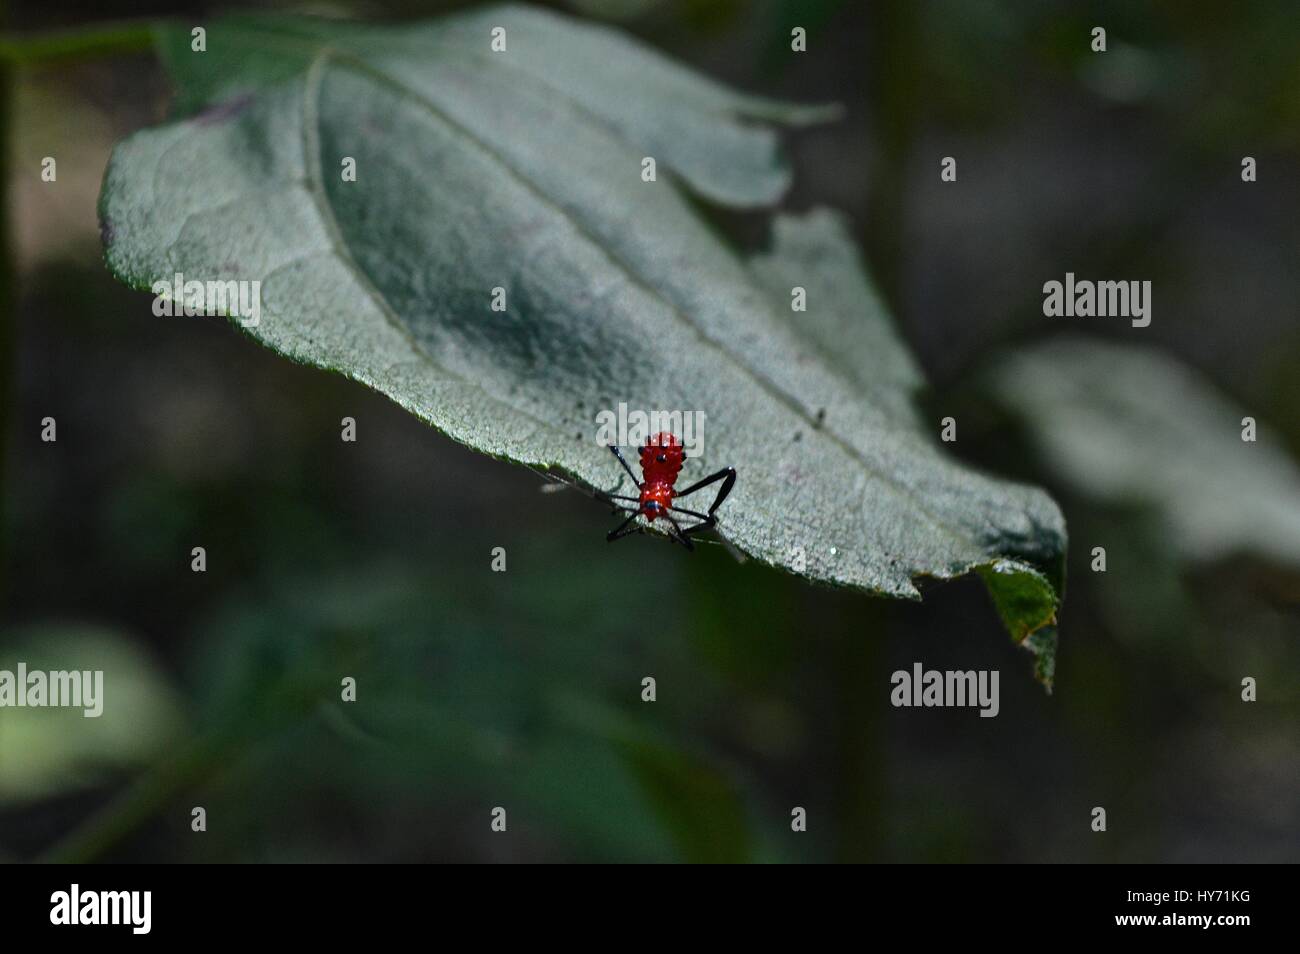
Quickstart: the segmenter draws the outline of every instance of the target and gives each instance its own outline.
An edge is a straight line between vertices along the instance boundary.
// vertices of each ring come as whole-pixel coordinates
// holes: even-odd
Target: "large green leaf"
[[[1190,560],[1209,560],[1253,553],[1280,564],[1300,567],[1300,469],[1262,422],[1257,422],[1256,441],[1243,441],[1243,422],[1250,412],[1231,403],[1206,379],[1189,367],[1157,351],[1067,337],[1016,352],[988,370],[984,385],[1005,409],[1023,420],[1032,442],[1057,477],[1074,492],[1111,505],[1141,505],[1156,513],[1178,552]]]
[[[980,476],[942,455],[911,403],[922,380],[864,274],[842,222],[826,210],[775,219],[770,251],[747,261],[718,238],[682,192],[739,207],[773,202],[789,178],[768,124],[806,123],[827,113],[730,93],[614,33],[523,7],[503,7],[396,29],[279,19],[224,20],[208,29],[206,53],[192,52],[188,29],[160,28],[159,44],[179,86],[182,112],[205,106],[190,118],[137,134],[117,147],[106,176],[100,209],[109,265],[124,281],[141,288],[171,277],[261,280],[262,319],[250,334],[293,360],[339,371],[384,393],[453,438],[489,454],[566,474],[593,488],[613,489],[622,472],[597,437],[596,412],[619,405],[707,414],[702,458],[688,463],[688,475],[732,464],[741,476],[721,515],[720,533],[750,556],[818,580],[914,599],[916,577],[952,578],[981,568],[1013,636],[1049,661],[1065,533],[1060,512],[1043,492]],[[641,181],[642,157],[658,159],[658,182]],[[791,286],[807,288],[808,311],[791,310]],[[506,28],[506,52],[490,52],[491,30]],[[490,310],[493,287],[507,290],[507,311]],[[342,157],[356,159],[356,182],[342,181]]]

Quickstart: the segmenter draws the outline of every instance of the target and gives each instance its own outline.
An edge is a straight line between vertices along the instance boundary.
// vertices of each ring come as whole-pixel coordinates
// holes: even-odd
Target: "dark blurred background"
[[[12,78],[7,146],[14,348],[6,394],[0,661],[106,669],[112,704],[100,721],[54,710],[0,710],[0,856],[164,861],[703,860],[812,861],[1300,861],[1300,718],[1297,569],[1249,558],[1192,564],[1169,544],[1160,521],[1061,486],[1014,434],[993,424],[965,432],[953,452],[978,465],[1048,487],[1066,512],[1072,543],[1055,693],[1045,695],[975,579],[926,588],[924,604],[891,603],[811,585],[706,546],[691,557],[655,538],[606,546],[607,511],[577,492],[542,493],[543,478],[459,447],[360,385],[278,359],[221,320],[162,320],[103,268],[94,205],[112,142],[167,115],[168,80],[145,53],[19,70]],[[827,203],[850,214],[875,277],[931,381],[930,410],[948,412],[988,360],[1060,330],[1041,315],[1042,282],[1067,272],[1157,282],[1152,327],[1101,322],[1082,331],[1157,347],[1188,363],[1300,453],[1300,23],[1294,3],[746,0],[573,0],[549,6],[616,25],[702,72],[750,92],[846,106],[844,121],[792,135],[792,209]],[[889,673],[919,660],[929,668],[1001,670],[1001,713],[889,707]],[[9,7],[8,26],[24,32],[139,16],[203,17],[255,6],[65,1]],[[411,2],[264,6],[386,20],[430,16],[466,5]],[[1127,555],[1124,573],[1087,571],[1094,527]],[[958,156],[960,189],[939,182],[939,158]],[[358,678],[358,703],[337,704],[340,674]],[[1240,158],[1257,157],[1260,182],[1242,187]],[[808,28],[809,53],[788,52],[793,25]],[[1089,52],[1089,30],[1107,27],[1109,53]],[[1240,701],[1241,676],[1259,679],[1260,702]],[[509,833],[489,831],[491,807],[508,808]],[[58,187],[39,180],[45,155],[58,157]],[[341,417],[358,420],[358,443],[339,441]],[[190,548],[207,547],[207,573],[190,572]],[[792,807],[808,809],[808,832],[790,832]],[[58,443],[39,441],[44,416],[57,418]],[[208,832],[190,832],[194,805],[207,808]],[[1090,831],[1092,807],[1107,808],[1108,832]],[[508,572],[490,572],[492,548],[507,549]],[[658,702],[640,701],[645,675],[657,678]]]

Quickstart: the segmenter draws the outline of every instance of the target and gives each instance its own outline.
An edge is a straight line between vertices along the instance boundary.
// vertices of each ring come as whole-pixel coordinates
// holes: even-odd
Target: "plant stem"
[[[226,740],[216,741],[207,738],[194,741],[160,762],[103,809],[37,858],[37,863],[89,863],[99,858],[180,794],[204,781],[221,765],[232,746]]]
[[[0,57],[0,603],[8,586],[9,544],[7,512],[10,505],[7,494],[7,458],[12,410],[16,404],[14,392],[14,373],[16,330],[11,237],[9,177],[10,133],[12,106],[12,70],[9,62]],[[0,0],[0,29],[8,16],[8,0]]]
[[[835,650],[837,677],[835,683],[839,729],[838,764],[841,772],[837,793],[838,836],[835,841],[835,861],[845,863],[879,862],[887,853],[880,822],[887,796],[886,755],[883,739],[883,715],[878,697],[862,690],[883,667],[885,640],[887,636],[887,617],[882,599],[857,599],[859,630],[845,635]]]
[[[869,55],[869,80],[875,96],[875,138],[880,157],[874,168],[870,194],[872,224],[866,235],[868,258],[883,295],[896,316],[902,313],[905,186],[910,178],[910,153],[918,123],[918,111],[924,106],[919,75],[924,49],[920,41],[919,6],[914,0],[884,0],[872,6],[874,42]]]
[[[36,33],[0,35],[0,61],[9,66],[37,65],[59,60],[88,58],[144,51],[152,47],[154,41],[152,21],[128,21],[103,24],[80,28]]]
[[[0,408],[14,408],[14,365],[16,354],[15,280],[11,231],[9,183],[9,143],[13,106],[13,76],[17,69],[73,59],[83,59],[149,50],[154,44],[153,25],[148,21],[127,21],[63,30],[24,34],[0,33]],[[0,414],[0,599],[6,587],[9,562],[7,524],[6,467],[12,421]],[[7,24],[8,0],[0,0],[0,30]]]
[[[327,677],[295,671],[287,675],[262,698],[249,702],[249,708],[225,723],[177,745],[109,803],[35,858],[38,863],[85,863],[96,861],[185,792],[198,788],[219,772],[238,764],[256,746],[318,713],[326,691],[332,689],[332,673]]]

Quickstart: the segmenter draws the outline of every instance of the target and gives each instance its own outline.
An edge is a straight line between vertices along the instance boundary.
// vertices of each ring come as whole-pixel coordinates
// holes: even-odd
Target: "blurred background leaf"
[[[1101,505],[1146,507],[1159,514],[1161,528],[1189,562],[1253,554],[1300,570],[1300,470],[1268,426],[1226,400],[1193,370],[1154,350],[1075,339],[1053,340],[1002,359],[987,371],[983,383],[1007,414],[1021,418],[1037,451],[1058,480]]]
[[[19,663],[25,663],[27,673],[76,670],[103,673],[102,713],[87,718],[87,707],[55,708],[12,708],[0,720],[0,807],[110,781],[163,756],[185,732],[187,718],[182,697],[167,676],[131,637],[98,626],[46,623],[0,633],[0,669],[16,675]]]

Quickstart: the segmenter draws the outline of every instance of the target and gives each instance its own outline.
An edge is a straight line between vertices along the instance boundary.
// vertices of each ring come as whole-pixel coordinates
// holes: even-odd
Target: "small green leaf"
[[[188,119],[136,134],[116,147],[100,205],[109,267],[140,289],[181,272],[187,279],[261,281],[261,322],[248,333],[292,360],[339,371],[376,389],[455,439],[486,453],[572,477],[590,487],[613,491],[625,477],[598,437],[596,412],[619,407],[704,414],[703,453],[688,464],[688,479],[733,464],[741,476],[720,515],[720,532],[742,552],[811,579],[916,599],[915,577],[951,578],[994,564],[1021,576],[1014,611],[1003,606],[1004,588],[991,590],[1004,616],[1044,624],[1056,614],[1059,592],[1035,567],[1056,565],[1064,549],[1063,517],[1045,493],[976,474],[942,454],[911,403],[923,381],[872,289],[842,222],[826,210],[775,219],[770,250],[747,260],[718,239],[680,187],[733,207],[770,204],[789,182],[772,127],[824,119],[828,112],[733,94],[611,31],[509,5],[399,29],[266,17],[221,21],[209,27],[206,53],[190,52],[188,31],[162,27],[158,40],[177,82]],[[657,158],[657,182],[641,179],[645,156]],[[795,285],[807,290],[807,311],[791,310]],[[492,29],[505,28],[506,51],[491,52]],[[505,289],[506,310],[491,310],[493,288]],[[345,156],[356,162],[355,182],[339,174]],[[1035,626],[1017,624],[1012,631],[1025,644]]]

